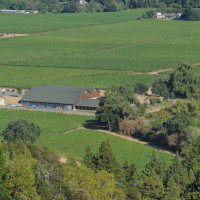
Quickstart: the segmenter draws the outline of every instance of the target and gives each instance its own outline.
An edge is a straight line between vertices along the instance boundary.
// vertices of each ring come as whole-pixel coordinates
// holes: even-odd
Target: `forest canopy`
[[[200,2],[197,0],[184,0],[180,1],[174,0],[156,0],[152,1],[146,0],[94,0],[81,0],[83,1],[75,0],[16,0],[0,0],[0,9],[33,10],[37,10],[43,13],[48,13],[46,12],[55,13],[60,13],[83,12],[111,12],[115,11],[128,9],[145,8],[158,8],[163,11],[166,7],[173,8],[179,10],[190,7],[191,8],[200,8]]]

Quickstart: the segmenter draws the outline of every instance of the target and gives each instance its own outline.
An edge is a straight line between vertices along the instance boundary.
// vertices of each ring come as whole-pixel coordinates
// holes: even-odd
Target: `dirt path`
[[[101,132],[109,134],[114,136],[117,137],[133,142],[139,143],[145,145],[150,146],[164,153],[165,153],[169,154],[174,155],[174,153],[159,146],[154,145],[148,142],[141,141],[138,139],[130,137],[131,136],[120,135],[117,133],[105,130],[99,129],[91,129],[83,127],[79,127],[81,128],[78,128],[62,133],[65,134],[71,133],[77,130],[92,130]]]
[[[166,72],[174,70],[174,68],[169,68],[165,69],[162,69],[148,72],[131,72],[131,74],[140,74],[141,75],[142,74],[155,75],[159,74],[163,72]]]
[[[62,134],[66,134],[71,133],[78,130],[85,129],[84,127],[80,127],[75,129],[73,129],[65,132]]]
[[[28,34],[23,34],[9,33],[0,33],[0,39],[14,37],[21,37],[28,36]]]
[[[165,153],[169,154],[174,155],[174,153],[159,146],[155,145],[152,144],[148,142],[140,141],[139,139],[133,138],[129,136],[121,135],[117,134],[117,133],[104,130],[98,129],[100,130],[95,130],[98,131],[110,134],[111,135],[124,139],[134,142],[149,146],[150,146],[157,149],[158,150]]]

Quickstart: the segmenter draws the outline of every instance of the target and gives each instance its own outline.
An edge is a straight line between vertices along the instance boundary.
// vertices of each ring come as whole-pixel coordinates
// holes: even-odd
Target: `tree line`
[[[112,200],[149,200],[153,199],[162,200],[194,200],[200,198],[200,163],[199,159],[200,145],[200,137],[191,139],[190,143],[185,143],[179,153],[175,155],[171,164],[166,163],[163,159],[159,157],[154,153],[151,156],[149,161],[143,170],[137,169],[135,164],[126,161],[121,165],[112,151],[112,147],[109,141],[102,142],[97,153],[93,153],[88,145],[86,149],[83,163],[76,161],[72,156],[68,156],[66,163],[61,163],[57,154],[52,152],[45,147],[39,146],[33,144],[40,134],[40,130],[38,126],[23,120],[10,122],[8,125],[1,133],[3,139],[0,143],[0,199],[5,200],[26,200],[30,199],[43,200],[48,200],[52,199],[61,200],[87,200],[91,199]]]
[[[78,0],[16,0],[18,1],[12,0],[0,0],[0,8],[3,9],[27,10],[37,10],[43,13],[49,12],[52,13],[59,13],[82,12],[109,12],[128,9],[145,8],[157,8],[162,11],[166,9],[167,7],[172,9],[181,10],[184,8],[200,8],[200,4],[199,0],[87,0],[82,3]]]
[[[134,163],[130,163],[126,160],[123,165],[119,165],[114,154],[113,153],[109,142],[104,142],[100,145],[98,154],[92,153],[90,147],[87,148],[84,159],[84,163],[91,169],[96,173],[100,170],[105,170],[113,174],[117,182],[119,188],[123,190],[126,195],[126,200],[150,200],[154,199],[159,200],[196,200],[200,198],[200,164],[199,160],[200,144],[200,136],[197,140],[193,140],[190,144],[186,144],[182,150],[180,155],[177,153],[174,157],[172,162],[170,165],[161,158],[156,155],[155,152],[152,154],[149,161],[141,172],[137,169]]]
[[[179,64],[171,74],[170,74],[168,79],[158,79],[153,84],[152,91],[154,95],[162,96],[165,100],[177,98],[179,99],[173,104],[153,113],[146,113],[146,105],[139,103],[135,95],[136,92],[143,94],[148,90],[142,84],[138,84],[134,87],[124,85],[114,86],[110,88],[100,102],[100,106],[96,112],[96,117],[97,123],[103,127],[121,134],[139,138],[142,140],[149,141],[163,146],[175,151],[182,149],[184,143],[188,143],[197,137],[200,133],[199,129],[200,125],[199,116],[200,118],[200,104],[199,100],[200,94],[200,78],[191,66],[186,64]],[[150,102],[153,104],[159,103],[158,99],[154,98]]]
[[[93,172],[82,163],[78,162],[71,156],[67,156],[67,163],[61,163],[59,155],[42,146],[38,146],[33,144],[40,134],[40,130],[39,127],[32,123],[30,123],[24,120],[17,120],[9,123],[6,129],[1,132],[3,139],[0,143],[0,199],[3,200],[61,200],[87,200],[91,199],[114,200],[114,199],[125,200],[125,194],[122,189],[118,186],[113,174],[102,169],[97,172]]]
[[[149,200],[153,199],[162,200],[192,200],[200,198],[200,164],[199,160],[200,144],[200,138],[195,139],[189,144],[185,144],[179,155],[178,153],[175,155],[171,164],[167,163],[160,157],[153,153],[143,170],[137,169],[135,164],[125,161],[121,166],[118,162],[112,150],[112,147],[109,141],[105,141],[100,144],[99,149],[97,153],[93,153],[88,145],[86,149],[83,163],[77,161],[72,157],[68,155],[66,163],[61,163],[57,154],[52,152],[45,147],[34,145],[31,140],[23,140],[18,137],[14,140],[10,141],[5,138],[5,130],[4,132],[4,139],[0,144],[0,199],[5,200],[48,200],[52,199],[59,200],[88,200],[92,199],[111,200]]]

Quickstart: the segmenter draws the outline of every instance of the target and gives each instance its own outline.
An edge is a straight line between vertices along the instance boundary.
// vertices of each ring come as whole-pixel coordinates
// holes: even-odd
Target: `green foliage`
[[[119,95],[124,98],[124,99],[130,103],[139,103],[136,100],[136,98],[133,92],[134,92],[133,88],[127,85],[113,85],[112,87],[108,89],[108,91],[113,92]]]
[[[96,114],[96,118],[99,123],[104,124],[108,127],[109,130],[117,131],[118,130],[119,122],[131,115],[135,115],[135,111],[134,110],[131,106],[129,102],[122,96],[124,95],[117,92],[109,91],[105,94],[105,96],[100,102],[100,107],[97,109]]]
[[[150,98],[150,103],[151,105],[155,105],[161,103],[161,100],[158,98]]]
[[[16,140],[20,140],[33,143],[36,141],[39,136],[41,131],[39,127],[32,123],[29,123],[25,120],[17,120],[19,121],[14,121],[10,122],[5,130],[3,130],[1,134],[6,141],[11,142],[15,141]]]
[[[154,10],[148,10],[150,11],[146,11],[142,16],[142,18],[146,19],[151,18],[153,18],[154,14]]]
[[[198,138],[200,134],[199,129],[199,115],[200,105],[198,100],[196,99],[186,99],[188,100],[183,99],[182,100],[178,100],[177,102],[170,105],[151,116],[150,118],[152,122],[152,127],[150,131],[146,134],[146,139],[150,140],[157,143],[157,144],[161,144],[169,147],[175,150],[179,150],[183,147],[184,143],[189,143]]]
[[[176,184],[176,183],[173,178],[174,177],[170,177],[170,178],[167,183],[166,195],[165,196],[164,200],[181,200],[180,194],[181,190],[180,186]]]
[[[191,99],[193,100],[181,101],[176,101],[178,102],[174,104],[169,107],[166,107],[165,110],[171,114],[169,115],[185,114],[183,115],[187,116],[191,118],[192,117],[196,117],[198,114],[200,109],[200,105],[198,101],[199,100],[197,100]]]
[[[70,192],[69,199],[77,200],[84,199],[96,199],[109,200],[120,199],[124,200],[125,196],[122,190],[118,188],[117,188],[114,177],[113,175],[108,173],[105,171],[100,171],[96,174],[89,169],[84,166],[77,166],[75,163],[72,167],[68,164],[67,164],[65,165],[64,166],[64,183]]]
[[[89,147],[86,148],[86,153],[84,157],[84,162],[86,165],[88,167],[95,170],[95,171],[100,170],[105,170],[109,172],[110,173],[116,173],[117,168],[119,167],[117,163],[116,158],[113,153],[110,144],[108,140],[105,142],[104,140],[101,144],[99,148],[99,152],[95,155],[95,154],[93,155]]]
[[[170,92],[168,86],[168,82],[167,80],[160,79],[156,80],[153,84],[152,89],[152,93],[157,95],[162,96],[165,98],[163,99],[168,99],[170,96]]]
[[[195,98],[199,98],[200,93],[199,89],[200,83],[200,76],[196,76],[194,73],[193,68],[189,65],[180,63],[177,67],[174,73],[173,72],[170,76],[169,84],[171,85],[173,92],[177,95],[178,95],[189,98],[193,97]]]
[[[107,141],[102,143],[99,148],[99,152],[96,157],[97,158],[95,158],[97,162],[96,165],[97,169],[101,170],[105,170],[109,172],[114,173],[116,169],[118,166],[116,159],[112,151],[109,141],[107,139]]]
[[[141,185],[140,186],[140,190],[142,195],[144,199],[156,199],[160,200],[163,199],[165,192],[165,188],[164,188],[162,180],[160,176],[159,176],[154,172],[153,172],[147,176],[144,177]]]
[[[134,88],[135,92],[138,94],[146,94],[146,93],[148,90],[148,86],[146,84],[142,83],[137,83]]]
[[[168,135],[175,133],[181,134],[185,134],[186,130],[186,129],[189,125],[189,120],[188,116],[183,114],[182,112],[181,114],[177,114],[170,118],[165,122],[163,123],[163,127],[167,129],[166,130]]]
[[[32,145],[29,147],[33,157],[37,160],[37,164],[35,168],[35,171],[36,185],[38,193],[41,197],[41,198],[45,200],[49,199],[49,197],[57,199],[64,198],[65,198],[65,189],[63,186],[62,177],[63,179],[63,173],[61,164],[58,162],[59,158],[55,153],[51,152],[46,148],[41,146],[37,147]]]
[[[170,97],[171,98],[177,96],[177,97],[192,98],[198,99],[200,94],[199,85],[200,87],[200,76],[196,75],[194,69],[193,71],[193,67],[187,64],[181,63],[180,62],[176,68],[175,68],[174,72],[171,73],[170,76],[169,80],[162,80],[160,79],[155,81],[152,88],[152,92],[155,94],[162,96],[166,99]]]
[[[182,19],[192,21],[199,21],[200,19],[200,10],[198,9],[191,8],[187,8],[185,9],[184,10],[184,11],[181,17]]]
[[[137,116],[141,116],[145,114],[146,109],[144,106],[139,103],[134,94],[131,87],[123,85],[118,85],[120,86],[114,86],[107,90],[105,94],[105,97],[102,98],[99,105],[100,105],[96,112],[96,116],[97,122],[104,125],[110,130],[119,131],[119,129],[120,123],[127,119],[133,119],[137,117]]]
[[[1,190],[0,195],[0,199],[4,199],[2,200],[6,199],[10,200],[9,190],[8,189],[4,187],[4,183],[6,176],[6,171],[7,173],[6,167],[7,169],[7,164],[6,160],[7,158],[2,146],[2,142],[0,142],[0,192]]]
[[[96,159],[91,150],[90,146],[87,146],[86,151],[85,149],[84,164],[89,168],[95,170],[95,166],[94,161]]]
[[[127,158],[131,162],[137,163],[135,162],[138,161],[137,166],[138,169],[142,169],[145,165],[145,161],[153,150],[153,148],[121,139],[111,135],[104,133],[96,131],[90,130],[78,130],[73,132],[69,134],[63,134],[64,132],[78,128],[82,126],[88,120],[94,120],[94,117],[88,116],[70,115],[59,113],[38,112],[18,110],[0,109],[0,118],[1,116],[0,130],[5,129],[7,125],[11,120],[15,121],[21,119],[25,119],[28,121],[38,125],[41,129],[42,133],[35,144],[43,145],[54,151],[62,154],[67,155],[71,152],[77,159],[83,160],[85,150],[88,145],[91,145],[91,150],[96,152],[98,150],[98,146],[104,141],[109,140],[113,145],[114,143],[113,149],[120,163],[124,163]],[[171,159],[171,156],[166,154],[162,156],[164,156],[169,163]]]
[[[21,199],[25,200],[26,199],[33,199],[40,200],[39,196],[35,187],[35,178],[33,170],[35,166],[36,162],[36,161],[32,156],[29,150],[26,145],[22,142],[18,141],[19,142],[5,144],[5,149],[7,150],[8,156],[8,165],[6,171],[6,175],[4,179],[3,186],[9,193],[9,197],[12,199],[20,200]]]

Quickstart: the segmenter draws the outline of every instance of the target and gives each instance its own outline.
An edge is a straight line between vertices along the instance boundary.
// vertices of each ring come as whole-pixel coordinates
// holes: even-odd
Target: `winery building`
[[[41,108],[52,108],[61,109],[72,110],[76,109],[87,110],[96,110],[96,109],[99,105],[100,90],[93,88],[82,88],[66,86],[61,87],[59,86],[41,86],[37,87],[34,87],[29,90],[23,97],[20,103],[24,106],[36,107]]]

